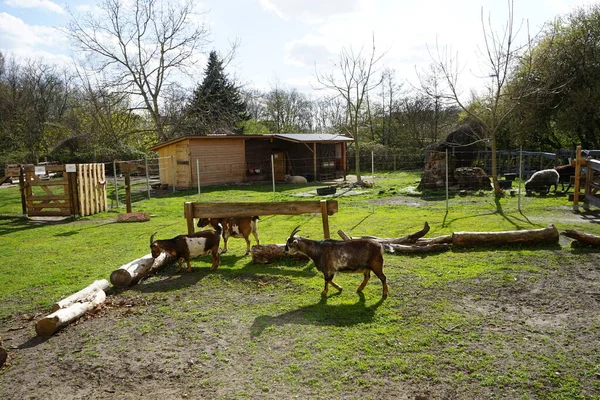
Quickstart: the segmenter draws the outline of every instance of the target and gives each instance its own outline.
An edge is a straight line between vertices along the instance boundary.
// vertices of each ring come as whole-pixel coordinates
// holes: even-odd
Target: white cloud
[[[4,3],[9,6],[15,8],[22,8],[41,9],[53,12],[59,14],[66,14],[63,8],[57,4],[49,0],[5,0]]]
[[[357,11],[359,0],[260,0],[261,7],[266,10],[275,14],[284,20],[297,19],[307,22],[315,23],[324,21],[331,17]]]
[[[52,64],[68,66],[72,65],[73,61],[71,57],[64,52],[67,47],[67,41],[63,34],[57,29],[51,27],[27,25],[24,21],[9,14],[0,12],[0,51],[6,56],[14,56],[18,59],[25,60],[35,60],[40,59]]]
[[[315,64],[326,64],[335,56],[335,52],[330,49],[316,36],[308,36],[301,40],[296,40],[289,42],[285,45],[285,51],[284,62],[291,65],[300,66],[307,66],[311,67]]]

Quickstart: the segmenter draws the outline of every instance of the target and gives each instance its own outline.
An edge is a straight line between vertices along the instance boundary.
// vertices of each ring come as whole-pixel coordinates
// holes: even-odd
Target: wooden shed
[[[175,185],[180,188],[186,188],[209,184],[235,183],[271,181],[271,156],[273,156],[276,181],[282,181],[285,174],[305,176],[309,180],[325,181],[344,176],[346,172],[346,146],[354,140],[343,135],[329,134],[269,134],[267,135],[221,135],[187,136],[160,143],[150,148],[160,156],[160,179],[162,184]]]

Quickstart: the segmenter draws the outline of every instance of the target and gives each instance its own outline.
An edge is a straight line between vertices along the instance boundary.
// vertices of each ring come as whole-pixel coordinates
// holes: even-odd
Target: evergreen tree
[[[230,81],[224,71],[223,61],[219,59],[217,53],[213,49],[210,53],[203,81],[194,92],[187,109],[186,128],[187,134],[230,133],[244,133],[241,123],[249,119],[246,105],[242,98],[238,88]]]

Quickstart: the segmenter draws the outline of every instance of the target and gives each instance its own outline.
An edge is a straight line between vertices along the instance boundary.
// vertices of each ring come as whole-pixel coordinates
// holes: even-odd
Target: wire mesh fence
[[[184,191],[201,193],[203,187],[226,184],[272,184],[274,190],[283,188],[282,182],[286,174],[302,176],[309,182],[325,183],[343,180],[353,182],[356,178],[356,159],[349,153],[347,159],[343,160],[334,156],[326,157],[295,158],[288,154],[282,159],[271,158],[255,159],[250,162],[229,161],[224,158],[222,162],[215,162],[213,158],[190,158],[182,162],[173,157],[162,157],[110,162],[105,164],[107,179],[109,204],[111,208],[124,206],[126,202],[126,175],[129,175],[130,202],[134,202]],[[397,172],[410,172],[415,176],[420,175],[420,180],[414,182],[413,195],[445,197],[447,202],[459,193],[492,191],[492,155],[490,151],[465,152],[453,149],[434,157],[432,152],[424,154],[396,149],[382,154],[370,153],[360,154],[360,177],[377,185],[377,174]],[[525,196],[523,184],[535,171],[552,168],[557,165],[569,163],[572,153],[565,151],[551,153],[516,150],[497,151],[497,175],[502,189],[512,196]],[[404,183],[399,181],[397,186]]]

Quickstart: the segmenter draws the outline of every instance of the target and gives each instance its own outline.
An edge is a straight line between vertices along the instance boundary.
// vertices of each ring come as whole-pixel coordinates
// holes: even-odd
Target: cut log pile
[[[50,336],[61,328],[78,319],[88,311],[105,301],[106,297],[105,291],[109,289],[109,284],[107,280],[100,280],[93,283],[87,287],[72,295],[58,302],[53,305],[53,312],[47,316],[37,321],[35,327],[36,333],[40,336]]]
[[[36,322],[35,327],[36,333],[40,336],[51,336],[63,327],[79,319],[87,312],[102,304],[106,299],[106,293],[111,285],[106,279],[93,282],[92,284],[72,295],[55,303],[52,308],[52,313],[44,317]],[[163,252],[160,256],[155,259],[149,254],[124,265],[112,273],[110,277],[110,282],[114,287],[123,288],[132,286],[156,271],[163,266],[175,261],[173,257]]]

